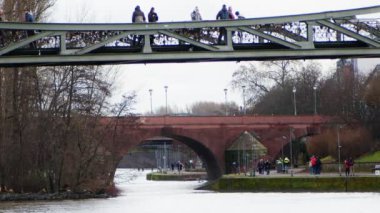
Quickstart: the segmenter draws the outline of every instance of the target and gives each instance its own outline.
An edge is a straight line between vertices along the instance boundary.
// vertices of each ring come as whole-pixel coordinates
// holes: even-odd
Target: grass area
[[[356,160],[354,161],[359,162],[380,162],[380,151],[379,151],[369,154],[363,156]]]
[[[207,174],[204,172],[194,172],[190,173],[183,173],[179,174],[167,173],[151,173],[147,174],[147,180],[164,181],[189,181],[201,179],[205,179],[207,178]]]
[[[332,163],[336,162],[336,159],[329,155],[330,156],[327,156],[321,159],[321,162],[324,163]]]

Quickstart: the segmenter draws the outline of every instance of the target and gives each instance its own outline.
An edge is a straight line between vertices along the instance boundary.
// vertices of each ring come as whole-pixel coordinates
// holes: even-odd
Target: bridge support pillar
[[[145,34],[144,37],[144,42],[143,53],[152,53],[152,50],[150,40],[150,36],[149,34]]]

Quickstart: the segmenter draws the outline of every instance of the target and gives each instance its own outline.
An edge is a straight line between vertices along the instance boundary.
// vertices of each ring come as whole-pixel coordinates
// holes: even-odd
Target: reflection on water
[[[192,190],[201,184],[197,182],[157,182],[145,180],[145,173],[134,170],[128,170],[122,169],[117,172],[115,179],[117,184],[122,190],[121,196],[115,198],[105,199],[97,199],[74,201],[30,202],[6,202],[0,203],[0,212],[90,212],[92,213],[101,212],[159,213],[163,212],[167,213],[222,212],[282,212],[301,213],[342,212],[346,213],[373,212],[377,212],[380,195],[379,193],[216,193],[205,191]]]

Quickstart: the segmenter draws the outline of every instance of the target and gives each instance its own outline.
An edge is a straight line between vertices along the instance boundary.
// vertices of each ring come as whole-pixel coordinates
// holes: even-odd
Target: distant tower
[[[337,70],[336,75],[337,73],[337,79],[339,83],[344,85],[345,84],[353,81],[357,75],[358,71],[358,66],[357,59],[341,59],[337,61]]]

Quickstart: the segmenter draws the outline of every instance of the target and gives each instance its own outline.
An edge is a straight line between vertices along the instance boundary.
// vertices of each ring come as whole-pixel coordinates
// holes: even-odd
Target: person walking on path
[[[316,168],[317,163],[317,159],[314,155],[310,158],[310,162],[312,173],[312,174],[316,174],[317,173]]]
[[[226,5],[223,5],[221,10],[218,13],[216,17],[217,20],[228,20],[229,18],[229,13]],[[224,27],[220,27],[219,29],[218,44],[221,44],[222,38],[224,39],[224,44],[226,41],[226,34],[227,32],[225,28]]]
[[[350,174],[350,164],[348,159],[345,159],[344,162],[345,172],[345,176],[349,176]]]
[[[286,174],[287,173],[288,173],[290,162],[289,158],[287,157],[285,157],[284,160],[285,170],[284,168]]]
[[[321,174],[322,167],[322,163],[320,159],[320,157],[316,157],[316,166],[315,164],[316,169],[316,173],[317,175]]]
[[[264,164],[264,169],[266,173],[266,175],[269,175],[270,173],[270,164],[269,160],[266,160]]]
[[[350,174],[352,170],[353,165],[353,161],[352,158],[346,158],[348,159],[344,160],[345,174],[346,176],[350,176]]]
[[[350,157],[349,160],[351,166],[349,167],[351,167],[351,171],[350,172],[353,177],[354,175],[354,161],[352,157]]]

